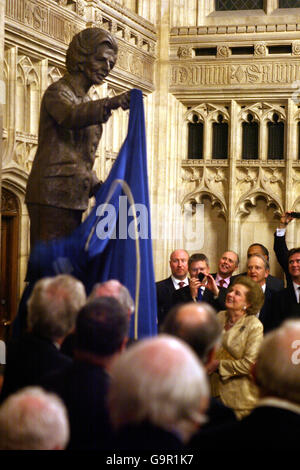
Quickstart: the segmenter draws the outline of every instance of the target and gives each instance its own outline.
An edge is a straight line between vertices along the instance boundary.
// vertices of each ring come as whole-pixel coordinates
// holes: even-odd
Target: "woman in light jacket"
[[[226,405],[232,408],[239,419],[247,415],[255,405],[258,397],[258,390],[251,377],[251,370],[256,359],[263,336],[263,325],[256,316],[264,303],[264,295],[260,285],[245,276],[239,276],[229,288],[225,302],[226,310],[219,312],[217,316],[223,328],[222,342],[220,348],[209,372],[211,376],[212,395],[218,397]]]

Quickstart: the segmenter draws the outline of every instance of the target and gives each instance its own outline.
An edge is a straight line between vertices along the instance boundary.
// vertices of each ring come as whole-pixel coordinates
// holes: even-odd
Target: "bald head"
[[[95,284],[92,291],[88,297],[88,301],[94,300],[101,297],[111,297],[116,298],[126,311],[130,314],[134,311],[134,303],[128,289],[117,280],[113,279],[102,283]]]
[[[159,427],[177,430],[182,435],[183,441],[187,437],[185,433],[190,426],[194,429],[195,423],[200,424],[203,420],[203,414],[206,408],[209,393],[205,370],[193,352],[186,344],[179,340],[166,335],[159,335],[158,337],[144,340],[131,347],[116,359],[111,371],[112,381],[109,400],[113,425],[118,428],[126,424],[147,421]]]
[[[189,256],[187,251],[182,249],[177,249],[172,252],[170,256],[170,267],[172,274],[176,279],[181,280],[185,279],[187,275],[188,269],[188,262]]]
[[[255,378],[261,390],[264,395],[279,397],[300,405],[300,368],[300,320],[288,320],[279,328],[267,334],[264,339],[258,355],[255,370]]]
[[[239,259],[238,254],[233,251],[227,251],[222,254],[222,255],[219,261],[218,266],[218,273],[221,277],[225,279],[226,278],[232,276],[233,273],[237,268],[239,264]]]
[[[217,320],[215,310],[208,304],[204,302],[198,303],[191,302],[186,304],[173,307],[168,314],[164,322],[162,329],[163,332],[180,338],[189,344],[204,364],[208,365],[212,350],[215,348],[220,338],[221,332],[221,328]]]

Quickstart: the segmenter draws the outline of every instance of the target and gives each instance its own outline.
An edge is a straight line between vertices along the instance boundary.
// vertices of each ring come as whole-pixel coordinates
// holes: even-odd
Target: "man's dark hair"
[[[293,248],[288,251],[288,259],[290,259],[290,257],[296,253],[300,253],[300,247],[296,247],[298,248]]]
[[[196,326],[178,320],[178,315],[181,308],[187,304],[180,304],[175,306],[171,309],[166,317],[162,326],[162,333],[169,334],[177,337],[189,344],[189,345],[195,352],[201,361],[205,364],[207,361],[208,354],[217,343],[220,338],[222,329],[218,320],[217,321],[216,313],[212,306],[202,301],[201,305],[206,312],[207,316],[206,320],[201,322]]]
[[[198,261],[202,261],[206,262],[207,266],[209,266],[209,262],[208,258],[205,254],[201,253],[196,253],[192,255],[191,255],[188,261],[188,268],[190,268],[191,264],[194,262]]]
[[[75,349],[101,356],[109,356],[117,352],[128,332],[129,317],[128,313],[116,299],[111,297],[100,297],[86,304],[80,311],[77,318],[75,340]]]
[[[269,259],[269,252],[267,248],[263,245],[259,243],[255,243],[251,244],[248,248],[248,249],[254,246],[259,246],[262,250],[265,256],[267,256],[268,261]]]

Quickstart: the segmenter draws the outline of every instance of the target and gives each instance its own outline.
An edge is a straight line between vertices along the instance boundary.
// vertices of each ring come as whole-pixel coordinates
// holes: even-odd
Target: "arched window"
[[[259,134],[258,123],[253,120],[253,115],[249,113],[247,117],[247,121],[242,123],[242,159],[258,159],[258,150]]]
[[[192,120],[194,121],[188,123],[188,159],[203,159],[203,123],[199,121],[199,117],[194,113]]]
[[[238,10],[246,10],[259,9],[263,9],[263,0],[215,0],[215,7],[216,11]],[[290,0],[291,3],[294,0]]]
[[[268,159],[279,160],[284,158],[284,123],[279,121],[279,117],[277,113],[273,113],[273,122],[268,122]]]
[[[212,159],[228,159],[228,124],[225,122],[223,122],[223,116],[220,114],[218,117],[218,122],[213,124],[213,138]]]
[[[279,0],[279,8],[299,8],[300,6],[300,0]]]

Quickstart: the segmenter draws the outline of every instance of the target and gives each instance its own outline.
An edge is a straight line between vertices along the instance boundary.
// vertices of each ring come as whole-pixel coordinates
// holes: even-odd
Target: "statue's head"
[[[114,37],[106,30],[99,28],[87,28],[78,33],[73,38],[66,53],[66,66],[69,73],[73,74],[78,72],[82,72],[90,78],[92,82],[96,84],[100,83],[114,66],[117,58],[118,46]],[[99,66],[101,69],[99,72]]]

